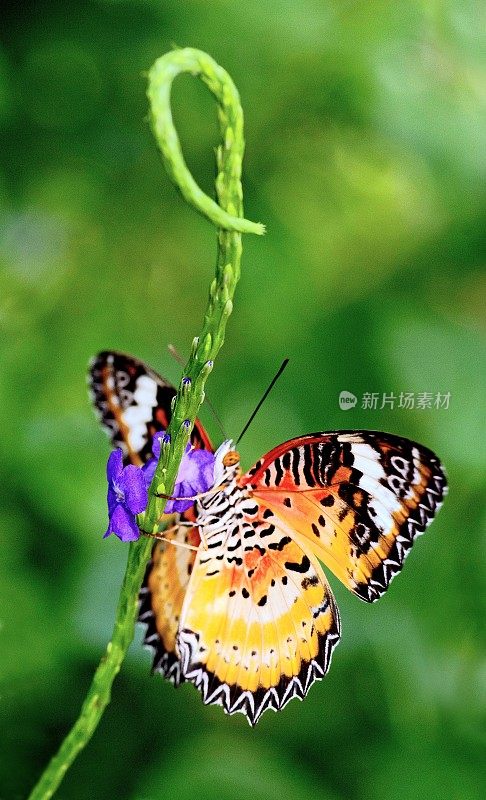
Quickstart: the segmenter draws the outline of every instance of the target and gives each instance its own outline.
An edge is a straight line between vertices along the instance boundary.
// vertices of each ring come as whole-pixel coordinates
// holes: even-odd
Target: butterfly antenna
[[[179,364],[179,365],[183,367],[185,366],[185,362],[183,358],[177,349],[173,344],[168,344],[167,348],[169,352],[172,356]]]
[[[209,398],[208,399],[207,394],[205,398],[207,404],[211,411],[217,424],[220,429],[224,439],[227,439],[223,424],[219,415]],[[173,344],[168,344],[168,351],[179,364],[184,367],[186,362]]]
[[[287,357],[282,363],[278,371],[275,375],[253,412],[250,417],[235,443],[235,447],[237,446],[248,429],[253,420],[264,402],[275,384],[285,369],[289,362]]]

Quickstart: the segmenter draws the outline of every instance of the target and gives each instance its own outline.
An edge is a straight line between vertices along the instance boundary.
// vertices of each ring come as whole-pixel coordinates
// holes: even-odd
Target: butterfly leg
[[[195,501],[206,497],[218,493],[226,488],[227,484],[223,483],[208,490],[203,492],[198,493],[192,496],[175,496],[163,493],[154,492],[155,497],[160,498],[175,502],[180,501]]]
[[[207,551],[208,549],[208,544],[207,539],[202,528],[200,526],[199,531],[199,532],[201,540],[201,544],[202,544],[204,550]]]
[[[162,533],[150,533],[145,531],[141,531],[142,534],[148,537],[187,549],[192,550],[197,552],[198,546],[191,545],[185,542],[179,541],[176,539],[170,539],[164,534],[169,534],[176,531],[181,525],[181,524],[188,528],[198,527],[189,523],[179,523],[179,524],[168,529]]]

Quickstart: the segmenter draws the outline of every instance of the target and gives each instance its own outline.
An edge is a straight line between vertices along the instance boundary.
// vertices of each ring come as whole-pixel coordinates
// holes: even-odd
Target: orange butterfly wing
[[[422,446],[401,437],[373,431],[341,431],[333,433],[316,433],[294,439],[279,446],[262,458],[240,481],[258,501],[264,503],[280,519],[292,529],[348,588],[363,600],[373,602],[384,593],[393,577],[400,571],[416,537],[425,531],[440,507],[447,488],[443,467],[433,452]]]
[[[143,642],[154,650],[153,670],[161,673],[176,686],[184,681],[176,645],[176,640],[183,603],[196,557],[196,552],[183,545],[189,545],[198,547],[201,542],[197,527],[190,528],[180,523],[163,534],[170,541],[155,543],[151,559],[147,565],[144,581],[139,596],[139,608],[138,621],[147,624]],[[186,512],[185,517],[189,516],[190,512]]]
[[[184,679],[193,683],[201,692],[204,703],[221,705],[227,713],[244,713],[253,726],[266,709],[280,710],[294,697],[303,698],[314,681],[322,678],[329,668],[332,652],[340,637],[339,614],[332,594],[319,563],[306,547],[296,540],[269,509],[252,502],[252,513],[236,504],[225,541],[211,542],[207,550],[199,548],[183,605],[176,642]]]

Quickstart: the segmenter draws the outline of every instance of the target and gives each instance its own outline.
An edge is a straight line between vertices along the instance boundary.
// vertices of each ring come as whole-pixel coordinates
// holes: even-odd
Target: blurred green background
[[[106,524],[104,467],[109,447],[90,409],[85,388],[86,361],[102,347],[134,352],[176,382],[180,371],[165,349],[171,341],[185,354],[199,330],[215,258],[215,230],[184,204],[164,173],[147,124],[144,71],[174,43],[204,48],[230,72],[241,92],[246,117],[245,206],[247,217],[267,223],[266,238],[246,237],[242,277],[225,345],[207,388],[230,436],[237,435],[283,356],[290,356],[290,367],[241,444],[245,467],[273,445],[302,432],[360,426],[387,430],[417,439],[437,451],[449,471],[451,493],[432,530],[415,546],[403,573],[378,605],[364,605],[331,578],[343,618],[343,636],[328,677],[280,714],[266,714],[253,732],[241,716],[226,718],[219,707],[204,708],[192,686],[175,689],[150,672],[150,655],[140,647],[141,630],[114,686],[113,699],[91,743],[67,775],[58,797],[73,800],[192,798],[411,800],[419,798],[484,799],[486,668],[484,657],[485,584],[484,491],[485,348],[484,185],[486,166],[484,7],[475,1],[288,0],[246,1],[38,2],[7,6],[2,15],[0,61],[0,351],[1,479],[0,636],[0,798],[22,798],[73,722],[110,632],[127,550],[115,537],[101,541]],[[204,86],[186,76],[174,85],[174,113],[188,163],[199,183],[211,193],[217,132],[214,103]],[[363,392],[451,392],[449,409],[361,409]],[[354,410],[340,411],[337,396],[345,389],[359,397]],[[206,406],[201,415],[216,442],[220,437]]]

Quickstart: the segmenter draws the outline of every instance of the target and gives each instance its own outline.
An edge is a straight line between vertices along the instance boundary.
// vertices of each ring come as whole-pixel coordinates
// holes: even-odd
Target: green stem
[[[149,505],[140,526],[149,533],[155,531],[166,501],[155,495],[160,494],[171,495],[180,462],[198,410],[204,399],[204,386],[216,356],[223,343],[226,324],[232,309],[232,300],[239,276],[242,247],[241,231],[264,233],[263,226],[243,219],[241,172],[244,149],[243,114],[237,89],[229,75],[206,53],[189,47],[165,55],[156,61],[149,73],[148,95],[151,106],[151,122],[154,134],[169,173],[186,200],[193,205],[219,228],[216,274],[210,286],[209,297],[201,335],[194,340],[191,354],[178,390],[177,399],[168,431],[171,445],[162,446],[160,459],[149,492]],[[173,79],[184,72],[200,77],[218,101],[218,119],[222,142],[217,149],[217,166],[216,189],[218,204],[205,195],[194,181],[185,163],[177,133],[174,127],[170,107],[170,93]]]
[[[264,233],[263,226],[243,219],[241,168],[244,149],[243,128],[243,115],[237,90],[228,74],[204,52],[189,48],[170,53],[157,60],[149,74],[148,96],[151,104],[151,122],[167,171],[179,187],[184,198],[218,227],[218,252],[215,277],[212,281],[201,335],[194,340],[190,357],[177,393],[171,421],[149,492],[148,510],[137,519],[141,528],[148,532],[156,530],[165,502],[156,494],[171,494],[183,454],[199,408],[204,398],[204,387],[216,356],[223,343],[226,324],[232,309],[232,300],[240,272],[241,250],[241,232]],[[59,786],[66,772],[92,736],[110,699],[111,687],[133,638],[140,587],[153,542],[142,536],[138,541],[130,545],[127,566],[120,594],[112,638],[98,667],[78,718],[32,792],[28,800],[48,800]],[[187,169],[172,119],[170,107],[170,92],[173,79],[182,72],[188,72],[202,79],[217,99],[219,122],[222,140],[217,152],[216,192],[219,205],[201,191]]]
[[[96,670],[78,718],[63,742],[57,754],[53,757],[30,796],[30,800],[48,800],[54,793],[77,756],[91,738],[111,698],[111,687],[120,668],[133,637],[138,603],[138,595],[148,559],[154,544],[144,536],[138,541],[130,545],[127,566],[121,589],[112,637]]]

